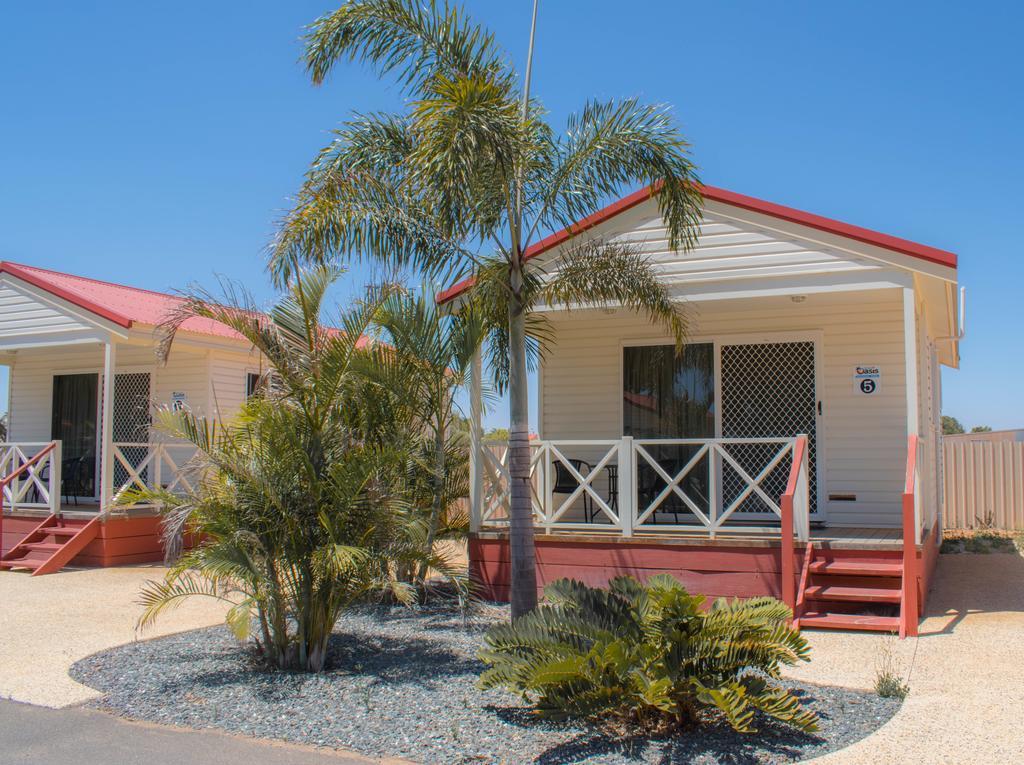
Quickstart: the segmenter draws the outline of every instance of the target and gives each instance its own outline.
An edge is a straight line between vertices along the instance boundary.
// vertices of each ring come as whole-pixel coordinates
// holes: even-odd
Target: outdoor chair
[[[93,459],[87,455],[80,457],[71,457],[63,459],[61,463],[61,485],[60,489],[62,497],[70,502],[73,497],[75,506],[78,506],[78,497],[90,494],[90,488],[87,484],[87,471],[88,465],[87,460]]]
[[[580,486],[580,482],[574,477],[560,460],[555,460],[554,464],[556,472],[556,478],[553,493],[558,494],[571,494]],[[585,523],[592,523],[597,513],[593,501],[588,492],[584,490],[582,494]],[[586,479],[592,468],[590,464],[583,460],[577,459],[568,459],[569,464]]]

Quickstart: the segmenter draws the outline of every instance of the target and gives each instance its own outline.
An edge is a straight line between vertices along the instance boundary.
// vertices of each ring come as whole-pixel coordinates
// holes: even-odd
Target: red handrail
[[[3,519],[4,489],[16,478],[30,467],[38,462],[45,456],[53,451],[57,445],[58,441],[52,441],[35,455],[9,474],[0,478],[0,557],[2,557]],[[56,491],[60,492],[60,487],[56,487]]]
[[[791,468],[785,491],[780,498],[781,524],[781,554],[782,600],[796,613],[795,557],[794,540],[794,517],[793,504],[802,465],[807,448],[807,436],[798,436],[794,444]]]
[[[915,509],[916,501],[916,473],[919,439],[915,433],[908,436],[908,450],[902,506],[903,559],[902,598],[900,633],[901,637],[914,636],[918,635],[919,604],[918,591],[917,521]]]

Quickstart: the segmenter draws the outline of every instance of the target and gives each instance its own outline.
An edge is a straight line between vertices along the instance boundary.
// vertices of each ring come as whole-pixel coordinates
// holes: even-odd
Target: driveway
[[[942,555],[919,638],[897,641],[889,637],[862,633],[807,632],[813,648],[811,663],[789,674],[807,680],[871,689],[882,650],[892,648],[911,691],[899,713],[875,734],[850,747],[812,761],[819,765],[974,763],[985,765],[1024,762],[1024,557],[1015,554]]]
[[[789,673],[809,681],[871,689],[882,653],[890,651],[910,686],[910,694],[900,712],[878,732],[851,747],[815,760],[819,765],[879,765],[915,763],[1016,763],[1024,758],[1024,557],[1008,554],[941,556],[920,638],[900,641],[887,636],[863,633],[807,632],[812,648],[812,662]],[[133,602],[143,581],[163,575],[159,566],[65,572],[38,578],[0,572],[0,633],[5,643],[0,655],[0,696],[57,708],[99,695],[66,676],[69,665],[86,655],[129,641],[220,622],[222,606],[198,599],[164,615],[154,630],[138,637],[133,626],[142,608]],[[100,751],[107,741],[141,742],[147,764],[193,763],[208,737],[234,738],[206,732],[193,733],[122,722],[88,709],[68,709],[63,717],[46,718],[50,712],[0,702],[0,741],[16,743],[14,762],[74,762],[78,765],[112,761],[87,758],[91,740]],[[79,724],[90,730],[109,731],[108,739],[83,732],[81,758],[75,737],[66,733]],[[258,748],[260,763],[276,763],[273,745],[241,742]],[[122,751],[113,761],[134,762],[135,748]],[[225,754],[225,759],[200,757],[198,761],[237,762]],[[243,749],[224,743],[224,747],[243,756]],[[297,755],[280,762],[306,762]],[[176,749],[193,754],[179,760]]]
[[[326,750],[265,742],[208,731],[192,731],[147,724],[126,722],[98,711],[77,707],[55,710],[0,700],[0,739],[3,743],[3,762],[12,765],[192,765],[198,763],[215,763],[219,765],[357,765],[396,763],[401,761],[383,761]]]
[[[196,598],[162,614],[154,627],[139,634],[134,627],[143,609],[135,601],[145,580],[161,578],[167,570],[159,566],[133,566],[101,569],[69,570],[34,578],[23,572],[0,572],[0,697],[51,707],[60,707],[85,701],[101,694],[72,680],[67,673],[73,663],[96,652],[132,641],[219,623],[223,620],[224,606],[210,599]]]

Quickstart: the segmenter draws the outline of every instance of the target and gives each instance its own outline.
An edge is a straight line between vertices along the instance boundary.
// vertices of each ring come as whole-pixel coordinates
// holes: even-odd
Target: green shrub
[[[655,730],[691,725],[717,710],[737,732],[752,732],[757,711],[806,731],[816,730],[818,719],[777,683],[781,666],[809,660],[807,642],[789,623],[791,612],[783,603],[771,598],[715,602],[709,610],[702,610],[703,596],[690,595],[674,577],[659,574],[645,586],[632,577],[617,577],[607,589],[591,588],[577,581],[561,580],[546,587],[546,604],[506,625],[497,625],[489,631],[480,658],[489,665],[480,678],[482,688],[501,687],[523,696],[541,716],[557,719],[571,717],[618,722]]]
[[[877,695],[883,698],[897,698],[901,700],[905,698],[909,692],[909,686],[896,674],[889,672],[881,672],[876,676],[875,689]]]

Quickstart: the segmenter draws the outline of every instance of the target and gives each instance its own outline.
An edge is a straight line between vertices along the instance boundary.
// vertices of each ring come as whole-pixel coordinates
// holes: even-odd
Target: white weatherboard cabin
[[[690,342],[678,357],[668,336],[644,317],[622,310],[549,310],[552,335],[539,372],[539,439],[532,442],[538,573],[541,584],[566,575],[599,584],[618,573],[672,572],[698,593],[729,596],[776,595],[788,600],[802,625],[915,632],[941,534],[940,366],[958,366],[963,313],[954,254],[724,190],[704,187],[705,207],[698,245],[689,253],[670,251],[651,189],[642,190],[532,247],[527,257],[544,259],[548,272],[556,270],[560,246],[589,236],[631,243],[654,259],[663,279],[691,315]],[[476,579],[495,599],[508,596],[507,501],[507,448],[480,442],[473,451],[471,566]],[[466,283],[442,293],[440,300],[455,299]]]
[[[229,418],[254,388],[260,373],[260,360],[247,341],[220,323],[194,318],[185,322],[165,365],[157,360],[158,326],[183,298],[3,261],[0,265],[0,362],[10,367],[10,385],[7,442],[0,446],[3,555],[0,568],[24,568],[40,574],[55,571],[70,562],[107,566],[162,558],[155,508],[114,506],[117,494],[136,486],[175,488],[183,477],[178,472],[193,451],[187,445],[175,443],[152,431],[152,411],[159,405],[185,407],[216,418]]]

